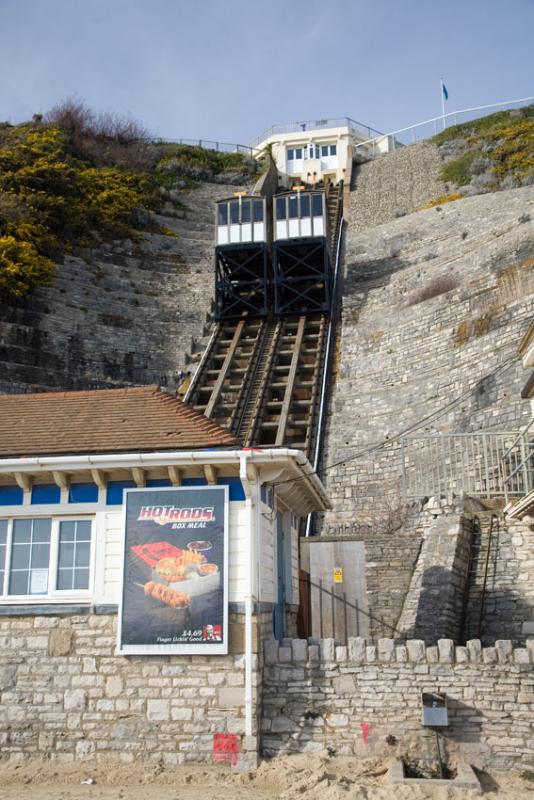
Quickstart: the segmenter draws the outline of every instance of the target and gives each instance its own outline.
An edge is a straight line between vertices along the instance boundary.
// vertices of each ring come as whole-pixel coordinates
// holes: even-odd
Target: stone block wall
[[[116,614],[90,614],[83,615],[45,616],[0,616],[0,747],[2,756],[11,758],[46,757],[63,761],[84,760],[161,763],[172,766],[191,761],[212,761],[214,733],[236,734],[239,738],[242,760],[254,764],[258,745],[256,725],[258,694],[258,655],[254,656],[253,670],[254,686],[254,736],[245,738],[245,663],[243,654],[220,656],[116,656]]]
[[[534,312],[534,188],[526,188],[468,198],[363,230],[359,229],[358,189],[348,215],[338,348],[324,447],[325,483],[334,507],[317,527],[324,534],[388,533],[392,514],[402,506],[401,451],[396,435],[414,426],[416,433],[516,430],[530,419],[530,405],[520,397],[526,377],[516,350]],[[385,441],[383,448],[364,452]],[[428,464],[429,475],[437,465]]]
[[[478,767],[497,769],[532,767],[534,756],[534,646],[514,649],[510,641],[497,641],[493,647],[483,648],[479,640],[468,641],[466,646],[455,647],[451,640],[441,639],[436,646],[428,647],[421,640],[410,640],[399,646],[390,639],[380,639],[376,645],[367,645],[364,639],[352,638],[346,646],[336,646],[334,639],[285,641],[281,647],[274,641],[266,643],[263,688],[262,749],[265,754],[318,751],[329,747],[339,754],[364,756],[404,754],[435,758],[435,732],[423,728],[421,722],[421,696],[423,691],[445,692],[448,700],[449,726],[441,732],[442,746],[447,756],[460,752],[468,762]]]
[[[467,588],[467,579],[469,567],[473,526],[472,521],[458,513],[426,518],[421,550],[413,575],[410,587],[404,602],[397,627],[404,637],[422,639],[429,645],[435,644],[438,639],[449,638],[459,643],[463,634],[463,619]]]

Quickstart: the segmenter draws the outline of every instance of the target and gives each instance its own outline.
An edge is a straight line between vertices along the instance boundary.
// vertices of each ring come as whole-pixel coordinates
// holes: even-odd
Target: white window
[[[92,591],[93,536],[92,532],[93,524],[91,518],[16,518],[12,519],[0,519],[0,599],[5,602],[44,599],[56,601],[75,598],[88,599]]]

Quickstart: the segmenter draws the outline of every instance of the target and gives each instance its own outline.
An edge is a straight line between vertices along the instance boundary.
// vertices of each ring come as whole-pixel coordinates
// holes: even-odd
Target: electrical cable
[[[469,397],[472,393],[472,388],[469,388],[457,397],[450,401],[439,409],[427,415],[399,432],[393,436],[383,440],[372,446],[361,450],[330,465],[323,470],[323,475],[337,467],[354,461],[364,456],[380,450],[418,428],[423,424],[432,420],[438,419],[445,414],[453,407]],[[479,379],[479,384],[499,374],[508,368],[513,364],[518,362],[514,355],[502,363],[496,369]],[[308,479],[314,475],[319,476],[317,470],[312,471],[303,476],[288,479],[270,484],[268,484],[271,489],[275,490],[277,486],[289,484]]]

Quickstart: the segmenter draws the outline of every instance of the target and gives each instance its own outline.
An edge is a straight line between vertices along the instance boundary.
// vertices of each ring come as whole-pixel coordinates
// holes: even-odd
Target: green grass
[[[448,156],[452,156],[443,166],[440,173],[440,179],[460,187],[470,185],[475,177],[473,166],[475,159],[482,157],[488,163],[485,169],[485,187],[493,190],[521,185],[534,175],[534,104],[514,111],[504,111],[448,128],[434,137],[433,141],[446,151]]]
[[[503,128],[510,126],[521,120],[534,118],[534,104],[515,110],[508,110],[499,112],[460,124],[449,127],[432,138],[438,146],[444,142],[464,137],[481,136],[498,131]]]
[[[472,176],[470,168],[473,161],[479,154],[478,150],[472,150],[448,162],[441,168],[440,179],[445,182],[452,182],[458,187],[466,185],[471,182]]]
[[[160,210],[165,200],[170,200],[178,207],[183,205],[177,197],[179,191],[190,188],[199,180],[208,180],[229,170],[252,176],[256,167],[240,153],[226,153],[185,145],[158,143],[139,136],[125,137],[124,132],[103,131],[94,126],[94,116],[83,106],[65,105],[66,113],[59,114],[55,120],[37,117],[30,123],[15,125],[0,122],[0,302],[20,301],[36,287],[52,281],[55,262],[79,247],[90,247],[103,239],[138,238],[140,230],[152,229],[169,236],[176,236],[170,228],[159,228],[149,212]]]

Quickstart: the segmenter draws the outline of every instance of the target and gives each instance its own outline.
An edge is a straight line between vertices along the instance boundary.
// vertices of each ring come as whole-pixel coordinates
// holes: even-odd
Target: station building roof
[[[45,455],[53,455],[190,450],[235,447],[237,442],[234,436],[214,422],[185,404],[174,395],[154,385],[140,387],[11,395],[0,395],[0,458]]]

